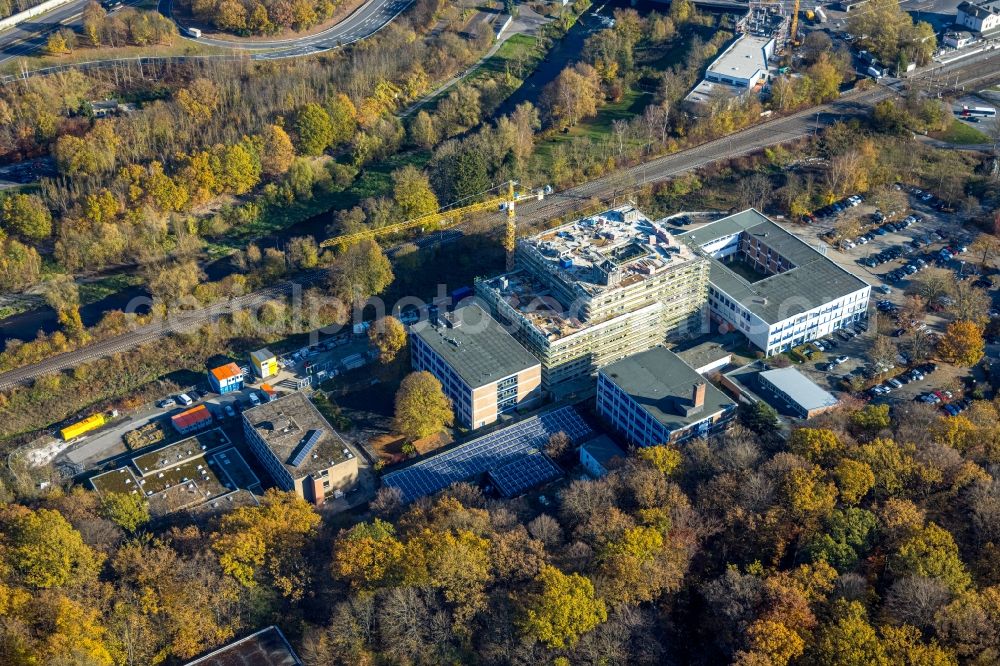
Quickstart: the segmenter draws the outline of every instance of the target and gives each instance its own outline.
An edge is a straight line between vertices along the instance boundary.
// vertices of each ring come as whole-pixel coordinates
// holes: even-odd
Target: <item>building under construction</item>
[[[756,37],[773,38],[777,47],[776,51],[780,53],[788,42],[789,36],[790,17],[784,2],[779,2],[756,0],[749,3],[746,15],[737,22],[736,29],[738,33],[751,35]]]
[[[663,343],[668,337],[680,338],[700,331],[707,297],[709,266],[705,259],[674,238],[665,227],[646,218],[632,206],[627,204],[518,241],[515,256],[515,271],[476,283],[477,295],[488,303],[495,317],[511,326],[511,333],[542,362],[542,388],[553,394],[571,390],[578,379],[589,378],[603,365]]]

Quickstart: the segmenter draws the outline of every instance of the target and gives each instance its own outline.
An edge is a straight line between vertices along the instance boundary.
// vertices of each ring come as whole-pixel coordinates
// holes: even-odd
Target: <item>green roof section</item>
[[[624,358],[599,370],[669,431],[680,430],[734,406],[733,401],[672,352],[664,347],[655,348]],[[694,385],[705,383],[705,398],[703,408],[692,413]]]
[[[793,266],[786,271],[751,282],[727,266],[725,262],[713,258],[710,273],[710,283],[770,325],[779,322],[868,287],[868,283],[842,268],[817,250],[785,230],[755,209],[748,209],[681,235],[682,239],[694,247],[701,248],[715,240],[743,233],[756,236]]]
[[[411,326],[411,335],[417,336],[452,368],[470,388],[474,389],[505,378],[532,367],[539,365],[539,361],[508,333],[501,324],[494,319],[479,305],[473,303],[438,316],[436,323],[430,319],[422,320]]]

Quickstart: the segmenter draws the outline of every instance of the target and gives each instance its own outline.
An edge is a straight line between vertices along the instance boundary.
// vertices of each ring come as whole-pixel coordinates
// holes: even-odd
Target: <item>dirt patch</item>
[[[368,447],[380,460],[384,460],[388,466],[395,465],[406,461],[409,457],[402,451],[406,441],[404,437],[396,434],[383,434],[374,437],[368,441]],[[450,444],[454,439],[447,433],[440,433],[415,441],[413,445],[419,455],[425,455]]]

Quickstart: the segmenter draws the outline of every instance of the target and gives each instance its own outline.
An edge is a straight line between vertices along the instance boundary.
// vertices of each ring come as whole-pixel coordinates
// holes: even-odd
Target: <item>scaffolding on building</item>
[[[782,0],[750,0],[747,14],[738,22],[736,27],[738,33],[764,37],[775,37],[776,52],[784,51],[789,39],[789,14],[786,6],[787,2]]]

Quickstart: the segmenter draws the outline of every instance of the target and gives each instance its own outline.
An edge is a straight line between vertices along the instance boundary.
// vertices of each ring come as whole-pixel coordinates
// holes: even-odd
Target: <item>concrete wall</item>
[[[17,25],[31,18],[45,13],[63,5],[67,4],[73,0],[47,0],[47,1],[21,12],[0,20],[0,31]]]

